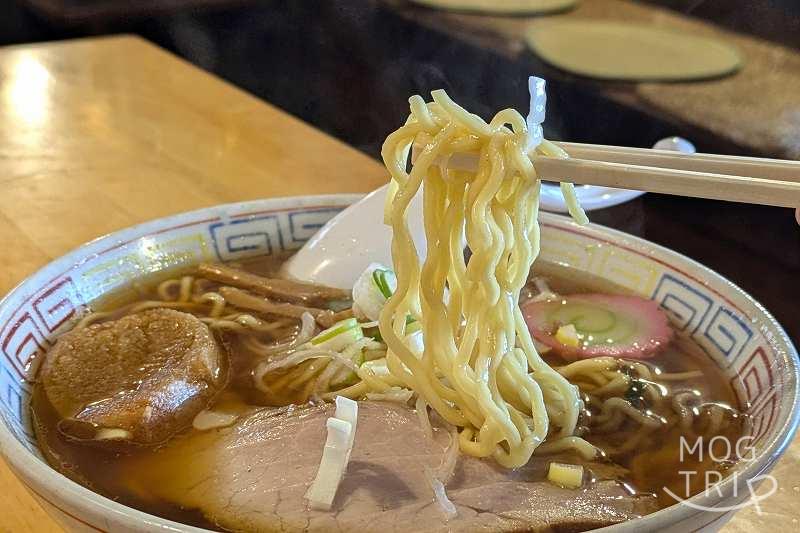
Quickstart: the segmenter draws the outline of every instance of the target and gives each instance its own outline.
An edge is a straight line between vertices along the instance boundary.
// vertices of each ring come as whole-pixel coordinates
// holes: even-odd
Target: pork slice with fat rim
[[[444,428],[436,427],[433,440],[425,435],[413,410],[389,402],[360,402],[358,427],[350,461],[330,512],[310,510],[304,496],[318,469],[326,436],[325,420],[334,414],[334,406],[326,405],[260,410],[241,419],[234,427],[179,436],[155,453],[128,459],[123,469],[137,497],[169,501],[184,508],[199,509],[209,520],[223,528],[236,531],[357,531],[385,533],[392,531],[545,531],[584,530],[624,521],[656,510],[654,498],[630,495],[616,480],[598,481],[583,489],[571,490],[555,487],[544,479],[550,458],[534,458],[528,466],[511,472],[490,461],[461,455],[446,492],[457,508],[458,516],[448,521],[436,502],[424,468],[439,468],[452,438]]]

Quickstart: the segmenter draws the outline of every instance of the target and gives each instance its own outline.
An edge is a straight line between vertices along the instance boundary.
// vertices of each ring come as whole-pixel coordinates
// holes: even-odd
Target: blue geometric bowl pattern
[[[580,228],[568,223],[543,220],[542,259],[566,264],[612,281],[658,302],[667,313],[675,329],[694,340],[727,376],[740,403],[749,415],[747,428],[756,446],[779,436],[781,429],[777,417],[782,405],[786,416],[796,402],[797,389],[787,381],[796,374],[797,354],[781,328],[763,308],[731,283],[688,259],[665,249],[608,229]],[[777,400],[782,393],[791,393],[783,404]],[[776,382],[776,376],[781,376],[781,382]]]
[[[176,270],[207,260],[228,261],[256,255],[268,255],[296,250],[331,218],[345,207],[348,202],[326,200],[303,208],[259,209],[251,204],[238,204],[210,218],[207,212],[179,216],[172,224],[161,224],[156,229],[147,224],[125,231],[130,233],[114,242],[113,235],[92,243],[78,255],[70,254],[71,261],[60,260],[30,278],[7,297],[0,308],[0,350],[3,360],[0,372],[0,417],[18,440],[31,452],[38,454],[29,418],[28,405],[36,356],[50,348],[60,333],[67,329],[92,301],[106,294],[124,290],[135,277],[154,272]],[[110,239],[107,247],[97,246]]]
[[[202,261],[229,261],[251,256],[293,251],[302,246],[324,223],[358,197],[351,194],[256,201],[215,207],[147,223],[95,240],[43,268],[11,292],[0,305],[0,448],[29,487],[40,483],[26,472],[31,461],[42,460],[32,432],[28,404],[38,356],[52,346],[59,334],[70,327],[92,301],[107,294],[128,291],[131,280],[150,273],[179,270]],[[625,234],[597,226],[581,227],[558,215],[542,214],[542,260],[563,264],[606,279],[658,302],[668,313],[675,328],[695,340],[726,375],[750,417],[749,431],[755,439],[760,461],[747,468],[761,468],[773,462],[797,424],[798,368],[796,351],[779,325],[758,303],[722,277],[676,253]],[[76,499],[70,508],[77,514],[87,512]]]

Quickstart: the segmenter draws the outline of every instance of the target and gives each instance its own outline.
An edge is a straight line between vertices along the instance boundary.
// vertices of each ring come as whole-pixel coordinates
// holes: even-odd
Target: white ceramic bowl
[[[53,262],[23,282],[0,302],[0,449],[15,473],[52,515],[72,531],[202,531],[128,508],[91,492],[50,468],[37,449],[30,422],[28,402],[35,371],[29,361],[38,352],[49,347],[60,332],[69,327],[87,303],[109,292],[123,289],[132,278],[151,272],[180,268],[205,260],[225,260],[297,249],[332,216],[360,197],[353,194],[272,199],[214,207],[157,220],[102,237]],[[736,286],[710,270],[674,252],[622,233],[598,226],[579,227],[561,216],[542,214],[542,258],[598,275],[659,302],[670,314],[675,326],[696,340],[729,379],[751,418],[749,433],[754,437],[755,457],[737,464],[737,477],[729,477],[711,491],[643,518],[606,529],[614,532],[714,530],[733,515],[729,508],[749,498],[747,482],[770,470],[790,441],[798,425],[798,355],[786,334],[764,308]]]

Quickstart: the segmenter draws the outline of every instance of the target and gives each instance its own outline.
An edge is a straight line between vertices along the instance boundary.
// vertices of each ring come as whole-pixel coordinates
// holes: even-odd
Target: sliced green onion
[[[339,351],[359,340],[364,336],[360,326],[355,318],[350,318],[337,323],[320,333],[310,340],[310,344],[316,347],[335,351]]]
[[[334,337],[352,328],[358,327],[358,321],[354,318],[349,318],[335,324],[332,327],[325,330],[316,336],[311,341],[312,344],[317,345]]]
[[[356,317],[373,321],[378,320],[381,312],[387,301],[392,295],[397,286],[397,282],[394,272],[384,265],[377,263],[372,263],[367,268],[357,279],[353,286],[352,294],[353,298],[353,311]]]
[[[372,276],[375,284],[378,288],[382,295],[387,299],[392,296],[392,291],[387,280],[387,274],[392,272],[386,269],[377,269],[373,271]]]

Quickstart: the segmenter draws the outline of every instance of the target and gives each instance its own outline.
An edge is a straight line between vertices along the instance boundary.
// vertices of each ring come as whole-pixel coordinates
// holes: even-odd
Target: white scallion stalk
[[[371,263],[359,277],[354,284],[352,293],[353,297],[353,312],[359,318],[377,321],[381,311],[389,297],[393,294],[397,286],[396,276],[392,270],[385,266],[378,263]]]
[[[357,402],[341,396],[337,396],[335,416],[328,419],[326,423],[327,429],[327,437],[321,462],[315,479],[305,495],[312,509],[321,510],[330,510],[340,483],[348,464],[354,441],[357,424],[358,408]]]
[[[549,466],[547,478],[552,483],[563,488],[574,489],[581,488],[583,481],[583,475],[584,471],[583,466],[579,465],[552,462]]]
[[[349,444],[349,447],[352,448],[353,440],[355,436],[355,431],[357,423],[358,411],[358,406],[357,402],[343,396],[337,396],[335,401],[336,405],[335,416],[339,419],[344,420],[350,423],[353,430]]]
[[[340,352],[352,344],[358,341],[364,337],[362,329],[355,318],[351,318],[338,322],[331,327],[323,331],[309,341],[308,345],[313,348]]]

